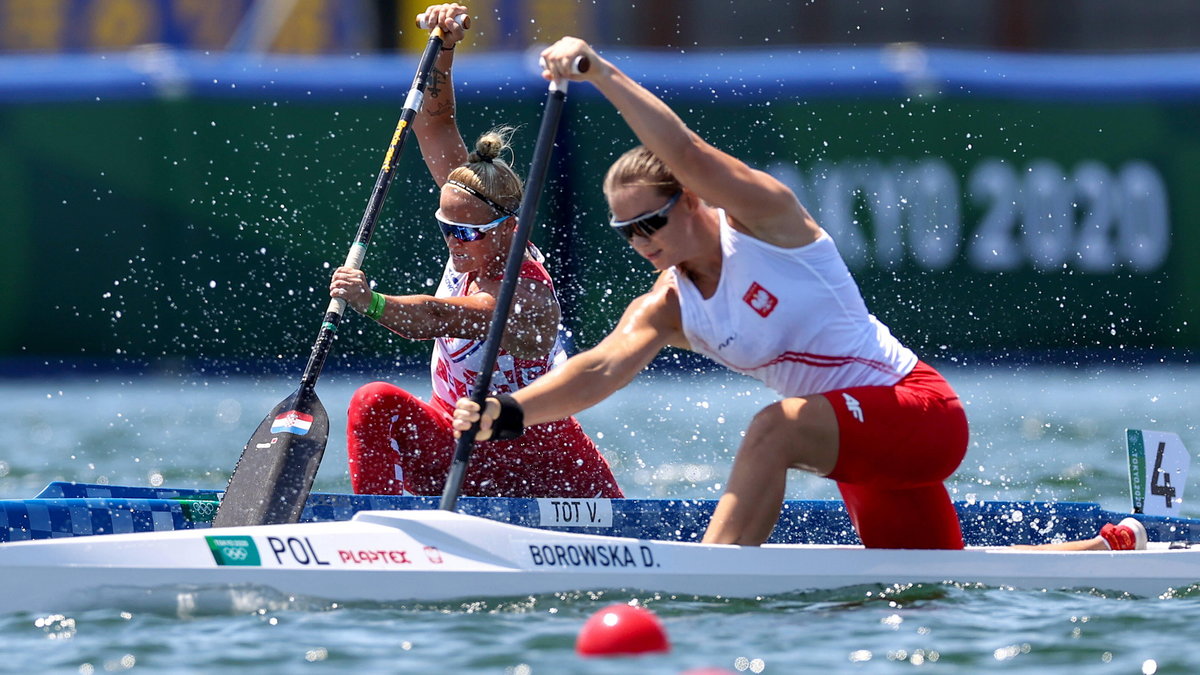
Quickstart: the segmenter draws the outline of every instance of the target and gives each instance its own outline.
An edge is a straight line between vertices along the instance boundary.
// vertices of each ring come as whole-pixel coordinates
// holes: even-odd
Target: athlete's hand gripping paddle
[[[518,225],[512,240],[500,289],[486,339],[480,374],[472,389],[471,398],[483,411],[491,384],[491,378],[512,304],[520,270],[550,164],[553,147],[566,96],[567,80],[555,80],[550,83],[524,196],[518,212]],[[478,422],[460,434],[439,507],[444,510],[455,510],[479,426]]]
[[[265,417],[244,448],[213,521],[214,527],[291,523],[298,522],[327,444],[328,416],[315,391],[315,386],[346,308],[346,301],[336,297],[329,303],[298,389],[282,401]],[[443,44],[444,33],[440,27],[434,27],[420,60],[400,118],[344,265],[351,268],[360,268],[376,223],[394,176],[395,166],[412,123],[420,109],[429,74]],[[467,18],[464,14],[455,20],[465,26]]]

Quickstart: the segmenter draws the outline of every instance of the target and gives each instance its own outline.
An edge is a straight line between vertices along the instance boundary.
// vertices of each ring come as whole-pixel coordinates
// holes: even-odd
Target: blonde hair
[[[479,192],[488,198],[515,213],[519,209],[523,194],[523,185],[521,179],[507,162],[499,158],[502,153],[511,150],[509,142],[516,129],[510,126],[500,126],[481,135],[476,142],[474,151],[469,154],[467,162],[451,171],[446,179],[459,182]]]
[[[609,168],[603,181],[603,191],[607,196],[618,187],[630,185],[653,187],[664,196],[673,195],[681,189],[682,185],[666,165],[656,156],[644,146],[639,145],[622,154]]]

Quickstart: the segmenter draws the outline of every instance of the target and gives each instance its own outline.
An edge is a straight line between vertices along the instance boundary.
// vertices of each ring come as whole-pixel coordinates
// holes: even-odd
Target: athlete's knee
[[[753,419],[747,431],[743,448],[758,459],[823,474],[832,470],[833,462],[836,458],[836,424],[831,433],[810,410],[804,410],[809,402],[792,400],[776,402],[759,411]]]
[[[768,408],[758,413],[749,426],[737,455],[738,463],[744,466],[753,466],[760,470],[785,471],[792,463],[793,448],[789,447],[787,437],[779,432],[778,417]]]
[[[350,411],[360,411],[378,408],[382,405],[390,405],[403,390],[388,382],[377,381],[366,384],[356,389],[351,398],[349,405]]]

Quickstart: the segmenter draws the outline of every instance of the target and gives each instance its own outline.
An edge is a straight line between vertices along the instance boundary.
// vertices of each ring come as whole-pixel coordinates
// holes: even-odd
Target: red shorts
[[[374,382],[356,390],[348,410],[347,440],[350,475],[355,494],[393,494],[442,495],[455,448],[450,415],[443,405],[424,402],[401,388],[385,382]],[[573,417],[527,428],[519,439],[475,443],[461,489],[464,496],[602,498],[619,498],[623,496],[604,457]]]
[[[957,549],[964,547],[958,517],[943,483],[958,467],[965,456],[968,442],[968,426],[965,411],[954,390],[934,368],[919,361],[914,370],[894,386],[856,387],[824,393],[836,412],[839,431],[838,461],[828,477],[837,482],[852,522],[865,546],[875,548]]]

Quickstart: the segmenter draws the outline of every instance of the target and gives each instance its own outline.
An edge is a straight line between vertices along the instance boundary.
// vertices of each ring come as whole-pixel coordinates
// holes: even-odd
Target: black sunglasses
[[[635,234],[647,238],[667,224],[669,220],[669,212],[678,201],[683,193],[680,189],[669,199],[664,206],[656,210],[644,213],[631,219],[619,221],[614,219],[610,219],[610,226],[628,240],[632,240]]]

